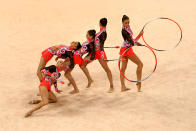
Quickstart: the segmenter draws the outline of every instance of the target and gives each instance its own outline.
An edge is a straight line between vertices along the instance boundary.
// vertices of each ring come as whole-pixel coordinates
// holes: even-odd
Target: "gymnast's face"
[[[70,43],[72,44],[71,45],[73,49],[76,49],[79,43],[74,41]]]
[[[62,60],[60,60],[57,62],[57,66],[60,68],[63,68],[64,64]]]
[[[92,37],[87,31],[86,37],[88,41],[89,40],[93,39],[93,35]]]
[[[100,29],[102,26],[100,22],[99,25]]]
[[[128,19],[127,19],[122,22],[122,23],[124,27],[129,27],[130,20]]]

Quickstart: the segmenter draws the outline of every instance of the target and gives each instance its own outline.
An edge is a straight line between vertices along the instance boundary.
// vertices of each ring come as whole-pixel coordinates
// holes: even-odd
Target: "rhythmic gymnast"
[[[73,71],[74,66],[75,66],[73,57],[74,53],[73,54],[74,50],[70,50],[72,51],[69,53],[66,53],[66,51],[70,52],[69,51],[69,48],[67,51],[67,48],[65,47],[63,47],[59,49],[56,54],[57,56],[55,60],[57,61],[60,57],[61,58],[65,59],[65,62],[63,63],[67,64],[65,63],[70,63],[66,65],[64,69],[65,72],[64,75],[69,81],[69,83],[73,85],[74,90],[69,93],[72,94],[79,93],[79,90],[74,79],[73,78],[71,74],[72,69]],[[76,49],[80,49],[81,48],[81,44],[80,43],[78,44]],[[67,57],[70,59],[66,59]]]
[[[100,28],[100,32],[96,34],[95,39],[95,60],[98,60],[100,64],[107,74],[107,76],[109,80],[110,84],[110,88],[108,92],[110,93],[113,92],[113,82],[111,70],[109,69],[106,59],[107,59],[106,54],[104,50],[104,44],[107,37],[106,27],[107,25],[107,19],[105,18],[101,18],[99,24]],[[85,62],[86,60],[86,65],[90,63],[91,62],[90,59],[90,55],[84,58]]]
[[[122,30],[122,34],[124,41],[121,47],[120,51],[120,55],[122,55],[123,53],[121,71],[123,74],[124,75],[127,65],[129,59],[130,60],[137,65],[137,69],[136,72],[137,76],[137,80],[140,81],[142,76],[142,72],[143,64],[139,58],[134,52],[132,48],[129,48],[125,54],[124,51],[129,47],[136,45],[142,45],[138,42],[137,42],[142,35],[143,35],[143,31],[135,38],[137,39],[133,39],[133,33],[129,25],[130,21],[128,16],[124,15],[122,18],[122,23],[123,25]],[[124,78],[121,74],[120,76],[121,84],[121,92],[126,91],[130,89],[125,86]],[[142,91],[141,90],[141,82],[137,82],[136,86],[137,84],[138,92]]]
[[[57,79],[61,76],[60,72],[64,67],[64,62],[62,61],[58,61],[56,66],[54,65],[52,65],[48,67],[44,67],[41,71],[41,72],[43,76],[42,80],[40,81],[39,90],[40,95],[42,100],[33,100],[32,99],[31,104],[38,104],[38,105],[28,112],[26,113],[25,117],[28,117],[32,115],[32,113],[38,110],[49,103],[56,103],[57,101],[57,99],[55,95],[51,90],[51,86],[54,85],[56,92],[58,93],[62,92],[57,88]]]
[[[95,56],[95,51],[94,40],[96,33],[96,31],[94,30],[89,30],[86,35],[87,41],[83,43],[81,48],[79,50],[75,51],[73,56],[74,60],[74,63],[79,65],[79,66],[82,70],[86,76],[88,80],[88,84],[87,87],[88,89],[91,85],[93,81],[87,68],[86,69],[86,65],[85,62],[89,62],[88,61],[84,61],[84,59],[82,57],[83,55],[88,53],[87,57],[89,55],[91,55],[90,60],[90,61],[94,60]]]

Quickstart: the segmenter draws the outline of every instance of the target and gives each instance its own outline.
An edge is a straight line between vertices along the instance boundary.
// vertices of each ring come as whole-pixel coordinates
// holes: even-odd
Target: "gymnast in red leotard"
[[[104,44],[107,37],[106,27],[107,25],[107,18],[102,18],[101,20],[100,18],[99,24],[100,28],[100,32],[96,34],[95,39],[95,60],[98,60],[100,64],[107,74],[110,84],[110,88],[108,92],[109,93],[113,92],[113,82],[111,70],[109,68],[106,60],[107,58],[106,54],[104,50]],[[86,65],[92,61],[87,61],[85,60],[89,60],[90,56],[88,56],[83,59],[86,61]]]
[[[122,23],[123,25],[122,30],[122,34],[124,41],[121,47],[120,51],[120,55],[124,55],[122,57],[123,62],[122,60],[121,72],[124,74],[127,66],[128,60],[130,60],[137,65],[137,70],[136,72],[137,76],[137,80],[140,81],[142,76],[142,72],[143,64],[137,55],[133,52],[132,46],[137,45],[142,45],[138,42],[137,42],[142,35],[143,35],[143,31],[135,38],[137,39],[133,39],[133,33],[129,25],[130,21],[128,16],[124,15],[122,19]],[[124,77],[121,75],[120,76],[121,84],[121,91],[126,91],[130,89],[125,87]],[[141,82],[137,82],[138,93],[139,92],[141,91]],[[124,51],[128,48],[129,48],[126,52],[125,54]],[[132,47],[130,48],[128,47]]]
[[[60,71],[62,71],[64,66],[64,62],[62,61],[58,61],[56,66],[54,65],[48,66],[50,67],[43,67],[45,68],[41,69],[41,72],[43,76],[42,80],[40,81],[39,90],[40,95],[42,100],[33,100],[32,99],[31,104],[40,104],[38,105],[28,112],[26,113],[25,117],[28,117],[32,115],[32,113],[38,110],[49,103],[53,103],[57,102],[57,101],[55,94],[51,91],[51,87],[53,84],[57,93],[58,93],[62,92],[57,88],[57,79],[61,76]]]
[[[96,31],[94,30],[89,30],[86,35],[87,41],[83,43],[81,48],[79,50],[75,51],[73,56],[74,58],[74,63],[79,65],[82,70],[86,76],[88,80],[88,84],[87,87],[88,89],[91,85],[93,81],[86,66],[84,59],[82,57],[83,55],[89,53],[87,54],[92,56],[90,56],[90,60],[94,60],[95,56],[94,37],[95,39]]]
[[[66,60],[65,60],[64,64],[68,63],[68,64],[64,66],[64,70],[65,72],[64,76],[68,79],[70,84],[73,86],[74,90],[70,92],[72,94],[79,93],[79,90],[74,79],[73,78],[71,74],[71,72],[73,69],[75,64],[74,63],[74,57],[73,59],[74,55],[73,57],[74,53],[73,54],[74,50],[72,50],[69,54],[67,48],[63,47],[59,49],[56,54],[57,54],[57,56],[55,60],[57,61],[59,58],[62,58],[66,59],[67,57],[70,59]],[[81,44],[80,43],[78,44],[76,49],[78,49],[78,50],[81,48]],[[65,53],[66,52],[68,53]]]

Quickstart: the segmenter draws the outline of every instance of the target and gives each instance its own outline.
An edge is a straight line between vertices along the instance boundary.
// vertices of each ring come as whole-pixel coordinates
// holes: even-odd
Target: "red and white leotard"
[[[84,60],[82,58],[83,55],[87,53],[90,54],[91,54],[91,59],[94,59],[95,52],[94,45],[94,40],[92,39],[90,40],[88,40],[83,43],[81,48],[79,50],[75,51],[73,56],[74,58],[74,63],[80,65],[84,65]]]
[[[62,47],[56,51],[55,55],[56,55],[60,58],[68,57],[70,56],[66,53],[68,52],[72,52],[73,50],[74,49],[70,46],[64,46]]]
[[[95,52],[96,50],[95,55],[95,59],[105,59],[103,60],[107,59],[104,49],[104,44],[107,37],[107,33],[105,28],[100,28],[100,32],[96,34],[95,41]]]
[[[125,27],[123,25],[122,29],[122,33],[124,40],[124,41],[121,47],[130,47],[130,43],[132,45],[133,42],[134,44],[139,40],[141,36],[139,34],[134,40],[133,37],[133,33],[130,27],[131,26]]]
[[[137,41],[138,41],[141,36],[139,35],[135,38],[137,39],[133,39],[133,33],[129,25],[129,27],[124,27],[123,25],[122,30],[122,34],[124,41],[122,45],[121,44],[120,55],[126,56],[131,55],[135,55],[135,53],[134,53],[132,48],[129,48],[125,53],[125,50],[129,47],[130,47],[134,46]]]
[[[56,80],[61,76],[60,72],[60,68],[55,66],[56,65],[51,65],[51,66],[43,68],[41,71],[41,73],[42,73],[46,76],[44,77],[43,78],[41,82],[39,87],[44,86],[46,86],[49,92],[51,89],[51,85],[54,84],[55,90],[57,91],[58,90],[57,86],[57,82],[53,83],[52,83],[51,75],[52,76],[53,75],[54,76]]]
[[[56,51],[60,48],[64,47],[66,45],[60,45],[60,47],[59,48],[55,48],[55,46],[51,47],[50,47],[46,49],[42,52],[42,56],[44,59],[47,65],[48,61],[50,61],[55,54],[56,56]]]
[[[70,57],[70,52],[71,54],[73,50],[71,46],[60,45],[60,47],[59,48],[55,48],[55,45],[54,47],[50,47],[42,52],[42,57],[45,59],[46,65],[50,59],[51,60],[54,55],[56,55],[60,58],[64,58],[64,59],[68,57]]]

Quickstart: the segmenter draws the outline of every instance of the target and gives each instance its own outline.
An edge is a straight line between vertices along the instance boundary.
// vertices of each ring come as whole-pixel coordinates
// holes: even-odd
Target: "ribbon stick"
[[[115,46],[113,47],[103,47],[106,48],[120,48],[120,46]]]

